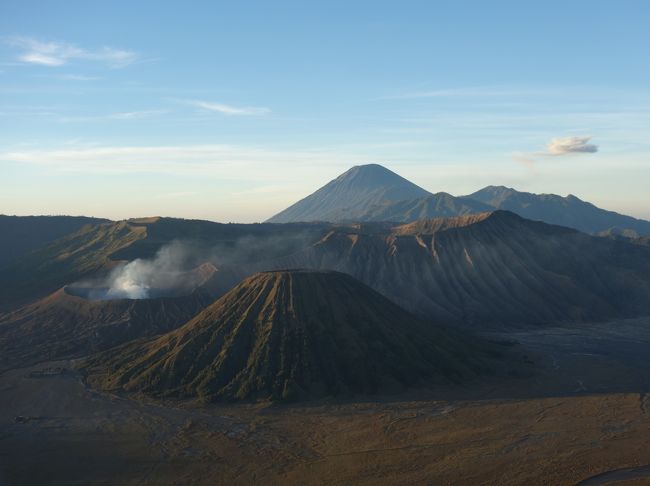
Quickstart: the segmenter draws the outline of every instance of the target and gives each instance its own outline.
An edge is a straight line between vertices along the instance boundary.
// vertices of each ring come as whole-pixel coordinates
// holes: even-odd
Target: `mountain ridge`
[[[550,193],[538,194],[520,191],[504,186],[487,186],[482,189],[462,198],[479,201],[495,208],[512,211],[526,218],[571,227],[590,234],[596,234],[609,231],[616,228],[622,231],[631,230],[641,235],[650,235],[650,222],[636,218],[600,208],[571,194],[565,197]]]
[[[0,214],[0,234],[4,236],[0,240],[0,267],[7,265],[14,260],[69,234],[79,230],[86,225],[93,225],[111,222],[108,219],[82,216],[49,215],[29,216],[17,216]]]
[[[529,219],[571,227],[590,234],[606,233],[614,230],[639,236],[650,235],[650,222],[602,209],[571,194],[565,197],[552,194],[537,194],[522,192],[503,186],[488,186],[467,196],[456,196],[443,192],[431,193],[377,164],[354,167],[306,197],[270,218],[268,222],[280,223],[306,221],[325,221],[335,223],[368,222],[388,221],[398,223],[405,223],[433,217],[449,217],[500,209],[509,210]],[[359,184],[357,179],[360,174],[366,174],[368,178],[373,180],[373,189],[369,191],[364,184]],[[411,191],[391,191],[395,187],[410,187]],[[373,177],[380,172],[382,177]]]
[[[511,212],[499,210],[493,212],[446,219],[435,219],[387,228],[376,225],[371,232],[346,225],[334,228],[317,243],[298,253],[249,268],[248,272],[282,268],[306,268],[347,272],[408,310],[435,320],[461,323],[472,326],[493,327],[546,324],[556,322],[600,320],[607,318],[637,316],[650,311],[650,251],[643,245],[588,235],[575,229],[525,219]]]

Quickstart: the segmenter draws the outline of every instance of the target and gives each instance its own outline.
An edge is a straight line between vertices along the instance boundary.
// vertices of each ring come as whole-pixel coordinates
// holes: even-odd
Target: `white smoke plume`
[[[181,289],[190,290],[196,283],[196,277],[192,277],[191,273],[186,270],[189,257],[187,246],[178,241],[174,241],[159,250],[152,260],[137,259],[114,269],[107,278],[107,284],[106,299],[140,299],[164,295],[172,291]]]
[[[207,245],[198,241],[175,240],[159,249],[153,258],[149,259],[140,258],[118,265],[104,278],[83,281],[72,284],[68,290],[76,295],[94,300],[141,299],[187,295],[202,284],[217,267],[239,268],[253,262],[272,260],[275,256],[289,254],[315,242],[315,234],[299,231],[294,233],[275,235],[245,235]]]

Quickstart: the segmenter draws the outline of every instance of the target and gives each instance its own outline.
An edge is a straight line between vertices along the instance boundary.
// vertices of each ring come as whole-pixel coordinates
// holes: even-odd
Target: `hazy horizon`
[[[55,216],[92,217],[103,218],[116,221],[134,219],[142,219],[156,217],[166,217],[186,219],[196,219],[224,223],[262,223],[280,211],[275,212],[260,219],[242,220],[220,220],[208,217],[198,217],[170,214],[135,214],[118,217],[111,217],[110,215],[79,213],[26,213],[22,214],[16,213],[0,213],[0,215],[11,216]],[[318,187],[296,200],[288,203],[288,206],[309,195],[331,180],[335,180],[336,176],[331,179],[326,181]],[[454,196],[467,196],[485,187],[483,186],[470,191],[466,194],[451,194]],[[646,219],[642,216],[636,216],[632,214],[626,214],[641,219]],[[575,194],[560,194],[564,197],[569,195],[578,196]],[[601,207],[601,209],[611,210],[611,208],[605,208]],[[428,191],[431,192],[447,192],[445,191]],[[409,181],[418,185],[416,181]],[[508,187],[512,189],[518,190],[517,188]],[[492,186],[498,186],[498,184],[492,184]],[[382,166],[390,169],[391,167]],[[423,189],[428,190],[425,186]],[[279,210],[285,209],[284,207]]]
[[[535,6],[513,2],[453,4],[358,2],[306,5],[299,2],[232,4],[195,3],[184,9],[154,2],[95,4],[77,1],[54,5],[30,1],[6,1],[0,7],[0,214],[73,214],[120,219],[153,215],[237,222],[260,222],[309,194],[354,165],[379,163],[431,192],[466,195],[488,185],[502,185],[533,193],[573,194],[600,207],[639,218],[650,219],[650,89],[650,69],[645,62],[650,36],[646,23],[650,9],[646,2],[546,2]]]

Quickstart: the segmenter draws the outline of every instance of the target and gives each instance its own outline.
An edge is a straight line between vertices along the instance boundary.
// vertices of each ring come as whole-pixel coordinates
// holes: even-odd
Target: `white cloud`
[[[111,119],[122,120],[129,120],[146,118],[167,113],[165,110],[144,110],[142,111],[123,112],[113,113],[107,117]]]
[[[117,112],[108,114],[88,116],[72,116],[58,115],[55,113],[46,113],[46,114],[56,116],[56,121],[60,123],[75,123],[98,122],[114,120],[126,121],[133,120],[137,120],[154,117],[168,113],[168,111],[166,110],[157,109],[159,110],[146,110],[126,112]]]
[[[66,63],[63,58],[44,54],[39,52],[27,52],[19,57],[20,60],[27,63],[44,65],[47,66],[60,66]]]
[[[267,183],[271,180],[286,182],[287,178],[296,179],[322,171],[323,177],[330,177],[332,166],[343,171],[353,164],[372,162],[367,155],[321,150],[281,150],[229,145],[187,145],[183,146],[136,146],[70,147],[48,150],[17,150],[0,153],[0,162],[26,163],[57,171],[98,174],[171,174],[181,176],[191,176],[195,175],[223,180],[242,180],[259,181]]]
[[[93,81],[100,80],[103,78],[95,76],[90,76],[74,74],[63,74],[61,75],[56,76],[55,75],[56,79],[73,81]]]
[[[525,88],[513,86],[476,86],[474,87],[464,87],[440,89],[407,92],[383,97],[382,99],[404,100],[411,99],[434,98],[477,98],[481,97],[496,98],[503,98],[549,94],[550,90],[543,90],[532,88]]]
[[[513,154],[513,159],[517,162],[527,167],[535,172],[536,157],[562,156],[571,154],[592,153],[598,152],[598,145],[588,143],[592,137],[588,136],[570,136],[572,137],[554,138],[546,145],[546,151],[542,151],[526,153],[517,152]]]
[[[265,107],[237,107],[221,103],[217,103],[202,101],[188,101],[189,104],[206,110],[216,112],[227,115],[259,116],[268,114],[271,110]]]
[[[114,68],[124,67],[134,62],[139,58],[134,51],[105,47],[94,49],[85,49],[69,43],[61,42],[44,42],[28,37],[11,37],[7,43],[23,51],[18,56],[19,60],[25,63],[34,64],[51,67],[63,66],[74,60],[84,60],[102,63]]]
[[[588,143],[591,137],[587,136],[571,136],[573,137],[557,138],[552,139],[547,145],[548,154],[557,156],[560,155],[564,155],[574,153],[594,153],[598,151],[598,145]]]

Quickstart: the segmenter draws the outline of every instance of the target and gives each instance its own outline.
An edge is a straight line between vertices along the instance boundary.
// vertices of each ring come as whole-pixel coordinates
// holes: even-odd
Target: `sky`
[[[263,2],[133,1],[113,0],[109,2],[2,0],[0,7],[0,214],[82,214],[116,219],[156,215],[238,222],[263,221],[355,165],[378,162],[430,191],[467,195],[487,185],[504,185],[525,191],[574,195],[608,209],[650,220],[650,2],[642,1],[392,1]]]

